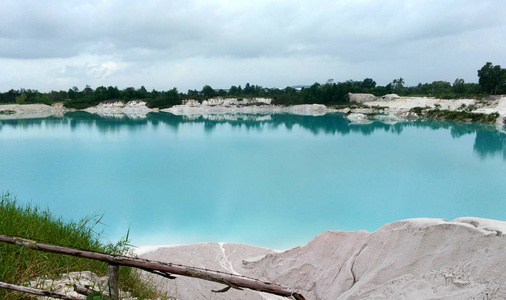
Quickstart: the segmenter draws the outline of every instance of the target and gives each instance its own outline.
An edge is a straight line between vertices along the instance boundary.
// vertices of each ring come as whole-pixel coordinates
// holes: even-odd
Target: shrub
[[[423,111],[423,108],[421,107],[415,107],[411,109],[411,111],[417,113],[415,114],[421,115]]]

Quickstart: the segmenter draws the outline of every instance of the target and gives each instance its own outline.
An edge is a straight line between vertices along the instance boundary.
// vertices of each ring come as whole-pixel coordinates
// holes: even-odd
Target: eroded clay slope
[[[439,219],[409,219],[385,225],[373,233],[362,231],[351,232],[331,231],[322,233],[307,245],[280,253],[261,248],[243,245],[215,243],[157,248],[139,255],[146,258],[162,260],[216,269],[276,282],[298,289],[308,299],[488,299],[506,299],[506,222],[475,218],[460,218],[450,222]],[[222,294],[215,294],[209,291],[219,289],[220,285],[193,279],[179,278],[175,280],[163,280],[159,283],[173,295],[181,299],[280,299],[275,297],[250,291],[232,291]]]

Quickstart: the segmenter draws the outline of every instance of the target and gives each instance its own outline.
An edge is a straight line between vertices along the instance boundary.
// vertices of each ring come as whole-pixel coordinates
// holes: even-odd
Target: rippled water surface
[[[506,220],[506,135],[489,126],[444,122],[407,122],[389,125],[378,122],[365,125],[352,125],[338,114],[318,117],[287,115],[228,115],[192,118],[164,113],[150,113],[147,118],[141,120],[104,118],[84,113],[70,113],[61,118],[0,121],[0,191],[14,193],[20,202],[32,202],[57,214],[76,219],[96,212],[103,213],[105,239],[117,240],[129,230],[133,244],[175,244],[217,241],[246,243],[274,248],[285,248],[305,244],[320,232],[328,230],[376,230],[383,224],[404,218],[431,217],[450,219],[462,216],[474,216]]]

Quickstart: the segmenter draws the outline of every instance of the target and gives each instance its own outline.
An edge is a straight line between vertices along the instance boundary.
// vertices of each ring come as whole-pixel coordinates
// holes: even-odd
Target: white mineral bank
[[[320,104],[310,104],[287,106],[273,105],[271,98],[215,98],[206,100],[201,103],[195,100],[185,100],[182,105],[177,105],[166,109],[148,108],[146,102],[139,100],[130,101],[126,103],[120,101],[100,103],[96,106],[84,109],[84,111],[106,117],[125,118],[145,118],[149,112],[163,111],[178,115],[184,115],[188,117],[197,117],[212,118],[218,115],[229,114],[272,114],[287,113],[299,115],[320,116],[330,112],[345,112],[352,123],[366,124],[372,122],[365,113],[375,113],[377,109],[383,110],[381,114],[375,117],[380,120],[387,123],[394,123],[409,119],[417,118],[419,116],[409,111],[415,107],[426,107],[431,108],[440,107],[441,109],[456,110],[462,109],[462,105],[473,108],[472,112],[489,114],[497,112],[499,116],[496,124],[502,126],[506,117],[506,96],[497,96],[493,99],[484,101],[472,99],[441,99],[426,97],[400,97],[394,94],[377,97],[371,94],[356,94],[350,93],[349,96],[351,101],[363,104],[366,108],[336,110]],[[61,116],[66,112],[71,110],[64,108],[62,103],[57,103],[52,106],[41,104],[13,105],[0,105],[0,120],[5,119],[43,118],[50,116]]]
[[[495,96],[494,99],[488,100],[466,99],[442,99],[430,97],[403,97],[393,94],[377,97],[371,94],[359,94],[349,93],[349,97],[350,101],[358,103],[374,108],[382,108],[387,115],[400,117],[402,119],[408,119],[413,116],[405,115],[413,108],[417,107],[434,109],[438,107],[442,110],[459,111],[464,107],[468,108],[472,107],[472,113],[481,113],[490,114],[495,112],[499,113],[499,117],[496,122],[497,125],[503,125],[506,118],[506,96]],[[355,115],[351,121],[359,123],[361,120]],[[359,113],[361,109],[354,109],[353,113]],[[365,112],[370,112],[370,109],[362,109]]]
[[[141,247],[138,253],[140,257],[224,271],[274,282],[296,289],[308,299],[502,299],[506,299],[506,222],[472,217],[466,217],[448,221],[441,219],[411,219],[399,221],[385,225],[375,232],[357,231],[353,232],[333,231],[324,232],[305,246],[281,252],[240,244],[207,243],[191,245]],[[216,294],[210,291],[221,289],[222,285],[191,278],[179,277],[173,281],[146,274],[146,278],[154,279],[160,287],[179,299],[287,299],[248,290],[240,291],[232,289],[223,294]]]
[[[224,114],[268,114],[287,113],[301,115],[317,116],[322,115],[330,111],[326,106],[319,104],[311,104],[288,106],[271,105],[272,99],[268,98],[249,98],[245,99],[229,98],[213,98],[200,103],[195,100],[185,100],[183,105],[178,105],[162,110],[176,115],[197,116],[202,116],[206,117]],[[92,107],[82,110],[105,117],[124,118],[124,117],[137,119],[146,117],[149,112],[156,112],[161,111],[157,108],[151,108],[147,107],[147,103],[141,100],[135,100],[124,103],[120,101],[112,102],[104,102]],[[73,109],[66,109],[62,103],[57,103],[52,106],[43,104],[7,105],[0,105],[0,120],[13,119],[42,118],[53,116],[62,116],[66,112],[75,110]]]

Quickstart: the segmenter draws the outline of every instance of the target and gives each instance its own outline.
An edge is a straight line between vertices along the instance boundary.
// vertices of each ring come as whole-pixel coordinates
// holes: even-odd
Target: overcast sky
[[[181,91],[201,89],[206,83],[217,89],[248,83],[268,87],[284,87],[288,85],[323,83],[332,77],[335,81],[360,80],[369,77],[384,85],[401,76],[409,86],[443,79],[452,82],[459,77],[468,82],[477,82],[477,72],[487,61],[506,67],[506,0],[426,0],[420,1],[398,0],[316,0],[308,1],[286,0],[169,0],[93,1],[71,0],[1,0],[0,5],[0,93],[10,89],[29,88],[44,91],[90,86],[117,86],[121,89],[131,86],[138,88],[143,85],[148,89],[166,90],[176,87]]]

